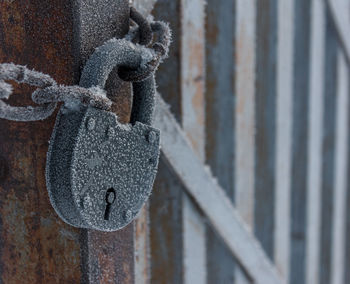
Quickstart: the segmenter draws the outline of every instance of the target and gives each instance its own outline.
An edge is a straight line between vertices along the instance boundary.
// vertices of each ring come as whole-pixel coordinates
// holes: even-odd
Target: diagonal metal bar
[[[344,49],[344,52],[346,56],[348,62],[350,62],[350,36],[349,38],[350,30],[350,16],[349,11],[350,5],[348,1],[346,0],[326,0],[330,13],[331,14],[335,24],[337,30],[340,41]]]
[[[185,134],[171,113],[167,105],[159,95],[157,101],[157,106],[154,125],[160,129],[162,134],[161,138],[162,152],[170,166],[184,185],[188,193],[193,197],[208,219],[213,227],[222,238],[227,246],[250,276],[254,279],[254,283],[269,284],[286,282],[278,273],[275,267],[268,258],[260,245],[241,218],[232,204],[214,178],[210,172],[197,157],[192,148]]]

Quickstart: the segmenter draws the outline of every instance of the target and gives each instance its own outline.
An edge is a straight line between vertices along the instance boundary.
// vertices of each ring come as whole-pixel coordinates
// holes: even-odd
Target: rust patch
[[[8,171],[7,178],[0,184],[0,219],[1,223],[0,232],[0,275],[2,283],[77,283],[81,280],[79,231],[62,223],[51,207],[46,190],[44,172],[48,143],[54,120],[54,116],[42,122],[20,123],[0,120],[0,134],[1,138],[0,155],[8,162]],[[50,73],[57,80],[68,84],[72,82],[72,49],[71,45],[72,37],[71,1],[17,1],[0,2],[0,61],[24,64],[41,71]],[[11,100],[17,105],[30,103],[29,95],[24,95],[30,90],[26,87],[16,85],[15,94]],[[76,238],[69,238],[59,232],[63,229]]]
[[[112,233],[88,232],[74,228],[62,222],[51,207],[47,193],[44,175],[48,142],[55,119],[54,115],[45,121],[25,123],[0,120],[0,156],[7,160],[8,172],[0,184],[0,283],[79,283],[98,275],[99,283],[133,283],[133,229],[132,225],[119,232]],[[74,20],[74,1],[66,0],[31,1],[17,0],[13,1],[0,2],[0,62],[12,62],[25,65],[51,75],[58,83],[71,84],[77,83],[79,76],[79,64],[81,55],[75,42],[77,38],[73,31],[79,30],[72,25],[79,25],[78,21]],[[116,89],[120,99],[116,100],[122,121],[127,121],[130,101],[130,87],[126,84]],[[15,105],[32,104],[29,94],[32,90],[26,86],[16,84],[14,94],[9,101]],[[117,12],[123,13],[114,24],[118,26],[122,18],[124,22],[123,29],[116,31],[113,25],[107,33],[109,37],[121,35],[121,31],[125,32],[125,18],[128,14],[128,1],[119,1],[124,4],[114,4]],[[98,45],[89,41],[93,49]],[[87,239],[81,237],[86,233]]]
[[[183,253],[182,230],[182,200],[183,188],[178,183],[174,174],[169,169],[162,156],[160,160],[158,174],[155,183],[153,193],[150,198],[150,241],[152,262],[151,271],[151,283],[183,283]]]
[[[149,211],[148,213],[149,206],[148,201],[142,209],[138,217],[135,221],[134,233],[135,235],[134,239],[135,243],[135,282],[140,284],[143,283],[150,283],[150,265],[151,265],[149,257],[150,256],[149,239]]]
[[[184,68],[188,68],[188,77],[184,82],[187,92],[181,95],[186,96],[191,95],[191,111],[193,112],[194,120],[190,122],[185,123],[186,132],[196,152],[201,156],[204,150],[204,135],[205,113],[204,105],[205,107],[204,98],[204,71],[204,46],[203,31],[197,29],[193,31],[196,36],[191,38],[187,37],[183,42],[187,45],[185,48],[189,54],[186,57],[189,61]]]
[[[130,235],[133,235],[133,224],[129,224],[128,226],[121,230],[113,233],[93,231],[86,232],[86,239],[83,241],[87,243],[88,257],[88,271],[84,271],[88,278],[89,283],[133,283],[133,268],[133,242],[132,237],[130,240]]]

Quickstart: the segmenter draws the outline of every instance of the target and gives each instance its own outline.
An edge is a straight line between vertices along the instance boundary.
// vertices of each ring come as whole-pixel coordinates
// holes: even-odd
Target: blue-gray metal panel
[[[233,83],[234,77],[233,73],[234,69],[234,2],[222,0],[208,0],[206,8],[206,96],[206,163],[210,166],[213,173],[217,178],[219,183],[225,190],[229,198],[233,201],[234,197],[234,87]],[[207,234],[207,255],[208,283],[234,283],[234,258],[225,245],[212,229],[208,225]]]
[[[337,79],[337,59],[338,45],[333,20],[332,20],[329,12],[327,12],[326,23],[325,50],[325,61],[324,100],[323,131],[322,154],[323,159],[322,164],[322,192],[321,223],[320,264],[320,274],[319,279],[321,284],[330,283],[331,269],[332,240],[333,218],[334,206],[333,202],[334,196],[334,174],[335,144],[336,115]]]
[[[276,90],[277,30],[277,0],[261,0],[257,2],[257,12],[256,31],[257,35],[256,52],[256,81],[255,104],[256,131],[255,136],[255,192],[254,231],[257,238],[261,243],[267,254],[273,259],[274,251],[274,234],[275,184],[276,124]]]
[[[158,173],[150,200],[150,235],[151,257],[151,283],[183,283],[183,252],[182,229],[182,204],[183,188],[172,171],[165,162],[163,154],[161,154]]]
[[[333,226],[332,230],[333,236],[331,263],[331,284],[341,284],[344,282],[345,262],[345,246],[346,242],[345,235],[346,225],[345,227],[346,215],[346,190],[348,167],[348,156],[343,154],[346,153],[349,146],[349,128],[348,124],[349,110],[349,74],[344,53],[344,51],[338,48],[337,61],[337,92],[336,113],[335,154],[335,165],[334,188],[334,203]]]
[[[276,171],[275,176],[275,210],[274,214],[275,218],[274,235],[274,258],[276,267],[285,278],[289,279],[290,247],[290,196],[291,174],[291,160],[292,156],[291,152],[292,134],[292,110],[293,88],[293,52],[294,10],[294,0],[285,0],[283,1],[278,1],[277,44],[277,56],[276,109],[276,163],[275,167]]]
[[[323,126],[322,122],[324,105],[324,84],[323,84],[325,71],[324,65],[325,45],[325,31],[326,13],[324,0],[312,0],[311,40],[310,45],[310,68],[308,72],[310,73],[310,90],[309,101],[310,107],[308,117],[308,130],[309,136],[308,143],[308,147],[307,186],[307,208],[306,265],[306,283],[319,283],[319,273],[320,241],[321,203],[322,165],[322,148]]]
[[[346,241],[345,250],[345,257],[344,264],[346,268],[345,271],[344,280],[344,284],[346,284],[350,283],[350,268],[349,270],[350,264],[350,205],[349,207],[350,201],[350,180],[349,169],[347,169],[347,183],[346,204],[347,204],[346,211],[346,218],[345,231],[346,229],[345,236]],[[350,148],[348,145],[347,149],[347,153],[344,153],[345,156],[346,154],[349,162],[350,160]],[[348,128],[349,130],[350,120],[350,114],[347,121],[348,123]],[[350,81],[350,75],[347,76],[348,81],[348,85]],[[347,66],[348,71],[350,67],[348,63]],[[350,90],[348,90],[348,96],[350,96]],[[350,108],[350,102],[347,107]]]
[[[182,201],[184,188],[180,185],[172,172],[168,169],[161,156],[158,173],[155,181],[154,192],[151,196],[150,201],[150,235],[151,257],[151,283],[183,283],[183,221]],[[172,42],[170,48],[169,56],[159,68],[156,74],[158,90],[163,93],[164,99],[170,106],[172,112],[179,123],[182,123],[182,112],[180,68],[181,60],[181,31],[180,0],[158,0],[154,6],[152,14],[157,20],[161,20],[169,22],[172,33]]]
[[[308,74],[310,59],[309,45],[310,37],[310,21],[311,17],[310,8],[310,0],[295,0],[295,16],[294,20],[295,24],[294,37],[294,87],[293,109],[292,152],[293,156],[292,161],[291,209],[291,254],[290,283],[305,284],[305,263],[306,241],[306,206],[307,202],[306,198],[307,180],[307,169],[308,153],[307,149],[308,133],[308,120],[309,102],[308,98],[309,92],[309,74]]]

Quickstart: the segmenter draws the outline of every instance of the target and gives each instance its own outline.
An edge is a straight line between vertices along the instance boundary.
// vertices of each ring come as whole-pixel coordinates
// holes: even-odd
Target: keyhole
[[[106,207],[104,216],[104,220],[109,220],[111,210],[111,206],[114,202],[116,198],[116,194],[114,189],[112,188],[111,188],[107,190],[106,195]]]

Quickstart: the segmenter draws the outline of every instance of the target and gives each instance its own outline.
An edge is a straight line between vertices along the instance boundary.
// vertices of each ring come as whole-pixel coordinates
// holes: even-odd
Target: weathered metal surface
[[[180,94],[181,90],[180,79],[180,50],[181,46],[180,13],[180,0],[173,1],[171,0],[158,0],[155,5],[152,14],[156,19],[168,22],[172,31],[172,41],[169,56],[166,60],[166,64],[160,65],[156,74],[157,78],[157,89],[162,95],[164,99],[170,106],[173,113],[178,121],[181,122],[181,115],[182,111],[181,106],[182,106],[181,101],[182,98]]]
[[[185,187],[187,191],[192,197],[209,220],[213,227],[221,236],[231,251],[237,258],[243,267],[256,283],[284,283],[284,281],[270,261],[257,241],[253,236],[226,195],[223,190],[217,183],[210,172],[204,168],[202,163],[199,159],[190,145],[184,133],[167,107],[164,101],[159,97],[157,101],[157,106],[154,125],[160,129],[162,134],[161,141],[162,151],[169,165]]]
[[[180,184],[168,167],[161,155],[158,173],[155,182],[154,188],[150,200],[150,225],[151,261],[151,283],[183,283],[183,232],[182,221],[183,217],[182,206],[182,197],[184,188]],[[152,15],[157,19],[169,22],[173,34],[169,57],[164,64],[160,66],[156,74],[158,90],[163,96],[165,100],[170,106],[172,111],[179,122],[181,122],[182,101],[180,79],[181,29],[180,14],[181,0],[158,0],[155,5]]]
[[[319,259],[321,247],[320,244],[321,200],[321,177],[322,155],[322,146],[323,124],[322,126],[324,95],[324,84],[319,83],[324,81],[324,61],[320,58],[324,58],[325,46],[325,4],[323,0],[312,0],[311,7],[312,11],[310,53],[311,58],[309,70],[310,78],[309,103],[310,107],[308,117],[308,150],[309,156],[307,168],[307,213],[306,260],[306,278],[305,283],[319,283]]]
[[[0,270],[2,283],[56,283],[60,282],[71,283],[77,283],[81,280],[79,230],[65,224],[57,216],[50,205],[45,185],[45,164],[47,147],[54,120],[54,116],[44,121],[27,123],[12,122],[5,120],[0,120],[0,135],[1,139],[0,154],[6,162],[7,172],[6,177],[0,184],[1,207],[0,216],[1,221],[0,236]],[[74,54],[72,46],[73,34],[72,1],[1,1],[0,6],[0,61],[23,64],[49,74],[60,83],[73,84],[74,72],[72,63]],[[16,86],[15,91],[17,95],[11,98],[11,102],[21,105],[30,103],[29,96],[24,95],[33,90],[25,86]]]
[[[4,182],[7,176],[8,172],[8,165],[6,159],[0,156],[0,182]]]
[[[345,0],[327,0],[327,8],[329,8],[330,13],[333,19],[339,38],[339,42],[344,50],[345,55],[348,63],[350,61],[350,39],[348,35],[350,31],[350,17],[349,13],[350,5],[349,1]]]
[[[204,0],[181,0],[181,47],[180,76],[181,92],[182,126],[184,130],[200,160],[204,161],[205,153],[205,106],[204,102],[205,64],[205,51]],[[188,195],[184,194],[182,203],[183,217],[183,234],[184,258],[183,262],[184,270],[184,283],[205,283],[207,278],[206,273],[206,233],[205,224],[202,216],[198,209]]]
[[[113,233],[109,232],[103,232],[91,230],[83,230],[80,239],[83,245],[82,258],[82,271],[83,273],[81,283],[134,283],[134,261],[133,254],[134,250],[133,235],[133,224],[130,225],[119,231]]]
[[[319,280],[321,284],[330,283],[331,277],[331,257],[333,248],[332,245],[332,237],[334,206],[334,184],[335,148],[336,111],[337,91],[337,63],[338,45],[335,31],[332,20],[329,13],[327,13],[326,22],[325,47],[325,71],[324,90],[323,129],[322,152],[322,165],[321,210],[321,236],[320,245],[322,249],[320,251],[320,261]]]
[[[274,216],[275,220],[274,233],[274,260],[277,268],[285,279],[289,279],[290,241],[290,190],[291,178],[290,174],[291,162],[292,123],[293,67],[293,43],[294,21],[294,0],[278,1],[277,32],[277,41],[276,84],[276,138],[275,191],[275,207]]]
[[[133,224],[132,224],[119,231],[111,233],[106,233],[89,230],[82,232],[83,255],[82,268],[84,278],[83,281],[91,283],[101,282],[134,283],[134,259]],[[75,11],[76,59],[77,68],[86,61],[95,48],[101,45],[104,41],[114,37],[120,38],[128,32],[129,24],[129,4],[127,0],[101,0],[97,1],[93,0],[75,1]],[[120,122],[129,122],[130,114],[131,99],[130,92],[130,84],[123,82],[116,77],[116,72],[112,71],[106,83],[107,94],[115,103],[112,108],[118,116]]]
[[[345,250],[345,255],[344,264],[347,269],[345,269],[344,282],[345,283],[350,283],[350,269],[347,268],[350,267],[350,205],[349,207],[350,201],[350,186],[349,177],[347,180],[346,191],[347,189],[346,197],[346,201],[345,201],[347,205],[346,210],[346,218],[345,231],[346,229],[345,236],[346,242],[344,250]],[[348,147],[346,153],[348,161],[350,161],[350,147]],[[350,115],[348,118],[348,125],[350,125]],[[348,72],[350,72],[349,65],[348,63]],[[347,171],[349,170],[349,166],[348,164]],[[347,77],[350,78],[350,75]],[[348,94],[350,93],[349,89]],[[349,88],[350,90],[350,85]]]
[[[255,160],[255,92],[256,58],[256,19],[257,12],[256,8],[257,1],[249,0],[239,0],[235,2],[235,36],[234,40],[235,50],[234,84],[235,102],[234,110],[235,112],[234,126],[235,132],[234,152],[235,151],[234,179],[235,185],[234,199],[237,210],[248,225],[249,229],[253,232],[254,220],[254,208]],[[249,282],[240,269],[236,269],[235,274],[238,281],[235,282],[244,284]]]
[[[133,279],[133,253],[132,226],[120,232],[106,235],[95,232],[82,231],[83,235],[89,235],[90,239],[80,237],[80,231],[60,221],[50,205],[45,186],[44,172],[48,140],[52,130],[54,117],[41,122],[18,123],[1,120],[1,156],[7,161],[8,173],[0,186],[1,202],[1,283],[41,283],[45,282],[52,283],[60,282],[69,283],[87,282],[93,278],[89,272],[93,271],[106,281],[117,279],[122,283],[131,283]],[[93,49],[111,36],[121,36],[127,32],[129,12],[127,1],[103,1],[103,4],[76,1],[2,1],[0,5],[0,37],[1,41],[0,52],[0,61],[23,64],[49,74],[60,83],[71,84],[77,83],[79,78],[79,68]],[[32,90],[25,86],[18,86],[16,91],[19,95],[10,100],[16,104],[30,104],[29,96],[23,96]],[[118,92],[118,96],[124,103],[126,115],[120,114],[123,119],[127,120],[129,102],[130,98],[124,99],[123,95],[129,92]],[[97,29],[99,20],[104,29]]]
[[[206,159],[213,173],[218,179],[219,183],[225,190],[232,201],[234,198],[234,141],[235,136],[234,129],[234,86],[233,82],[234,78],[234,44],[233,46],[234,36],[234,7],[233,2],[223,0],[219,2],[215,0],[209,0],[206,9],[206,99]]]
[[[204,0],[181,0],[181,47],[180,76],[181,92],[182,102],[181,106],[182,110],[182,126],[191,142],[194,149],[202,160],[204,159],[205,141],[205,136],[204,95],[205,71],[204,66],[205,62],[204,9]]]
[[[206,162],[210,167],[214,175],[232,202],[234,198],[234,140],[235,136],[234,125],[234,86],[233,82],[234,62],[234,1],[224,1],[211,0],[207,1],[206,12],[206,114]],[[234,258],[230,252],[222,241],[208,225],[207,228],[207,279],[208,283],[233,283],[234,279]]]
[[[192,199],[187,195],[183,194],[183,201],[182,205],[183,215],[183,248],[184,252],[183,254],[184,278],[183,283],[206,283],[207,276],[206,263],[206,229],[203,216],[202,216],[201,212]]]
[[[234,71],[235,85],[235,145],[235,195],[234,199],[238,210],[245,221],[252,226],[254,222],[254,163],[255,143],[254,139],[255,131],[255,63],[255,41],[256,10],[255,1],[237,0],[235,8],[236,15],[235,36],[235,67]]]
[[[342,50],[338,50],[337,59],[337,93],[336,108],[335,159],[335,166],[334,170],[335,174],[334,179],[334,206],[332,233],[332,239],[331,272],[331,279],[330,283],[336,284],[340,284],[344,283],[344,277],[346,268],[345,263],[345,240],[346,209],[347,205],[346,200],[347,179],[348,157],[343,153],[346,153],[349,143],[349,129],[348,125],[349,111],[349,77],[349,73],[344,54]]]
[[[227,247],[224,242],[211,226],[207,226],[207,236],[206,234],[207,242],[207,283],[234,283],[235,277],[235,272],[234,268],[236,264],[235,259],[231,252]]]
[[[150,200],[150,227],[151,263],[151,283],[183,283],[183,246],[182,233],[183,229],[182,224],[182,204],[181,202],[184,188],[182,187],[174,173],[171,171],[162,154],[161,154],[158,174],[156,178],[154,188]]]
[[[103,0],[84,0],[82,1],[75,1],[75,15],[74,19],[75,23],[75,60],[78,68],[82,68],[88,57],[93,52],[95,48],[99,46],[105,41],[113,37],[121,38],[128,32],[129,26],[129,4],[127,0]],[[107,96],[114,101],[112,109],[119,116],[119,121],[123,123],[129,121],[131,104],[130,87],[130,83],[121,81],[117,75],[116,70],[113,70],[106,83]]]
[[[307,175],[308,153],[307,149],[308,133],[308,126],[307,122],[309,109],[309,102],[308,98],[309,90],[309,73],[304,70],[309,70],[310,54],[309,48],[310,34],[310,0],[296,0],[294,11],[295,16],[294,21],[295,25],[294,34],[294,69],[293,74],[294,78],[293,87],[293,100],[292,155],[292,163],[291,176],[292,180],[291,189],[291,252],[290,283],[305,283],[305,266],[306,244],[306,217]]]
[[[135,257],[135,283],[142,284],[146,284],[150,283],[150,271],[151,267],[150,258],[150,241],[149,236],[150,232],[149,225],[149,202],[147,202],[141,210],[140,213],[134,222],[134,245],[135,253],[134,251]]]
[[[274,235],[275,221],[274,217],[275,205],[275,189],[276,153],[275,149],[276,145],[276,85],[277,33],[277,7],[278,1],[274,0],[262,0],[257,2],[257,13],[256,30],[257,34],[256,51],[256,79],[255,102],[255,117],[256,121],[255,142],[255,198],[254,221],[254,232],[260,242],[268,255],[272,260],[274,253]]]
[[[155,18],[169,21],[173,32],[173,41],[169,59],[166,65],[161,67],[157,74],[157,80],[158,88],[172,108],[176,116],[192,136],[192,141],[199,154],[203,157],[204,149],[204,95],[203,91],[204,79],[204,45],[203,41],[204,35],[203,21],[204,17],[204,6],[202,1],[158,1],[155,7],[154,14]],[[157,178],[155,188],[158,196],[152,195],[151,200],[151,247],[154,243],[167,245],[166,249],[156,251],[156,247],[152,247],[152,282],[172,283],[193,281],[193,277],[200,282],[205,281],[205,257],[204,224],[193,224],[192,220],[200,220],[201,216],[189,205],[190,201],[181,193],[182,187],[170,179],[167,186],[165,178],[169,179],[167,171],[160,171]],[[174,210],[159,211],[159,206],[164,209],[164,205],[157,204],[163,200],[169,200],[168,196],[164,195],[168,190],[179,194],[171,193],[175,198],[170,202]],[[170,221],[180,217],[177,224],[168,223],[165,227],[162,221],[166,216]],[[193,243],[193,238],[198,238],[197,242]],[[164,187],[170,187],[165,192]],[[178,250],[183,247],[183,251]],[[173,256],[177,260],[175,263]]]

